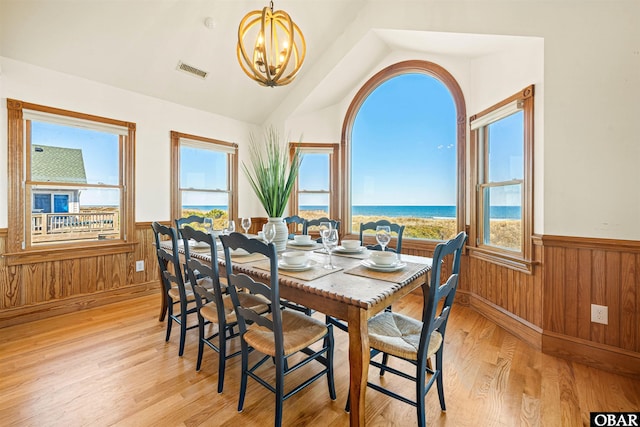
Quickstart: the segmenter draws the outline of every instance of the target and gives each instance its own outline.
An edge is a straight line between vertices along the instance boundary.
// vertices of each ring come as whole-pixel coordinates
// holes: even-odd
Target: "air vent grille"
[[[206,78],[209,73],[206,71],[201,70],[193,66],[187,64],[180,61],[178,64],[177,69],[181,71],[185,72],[203,79]]]

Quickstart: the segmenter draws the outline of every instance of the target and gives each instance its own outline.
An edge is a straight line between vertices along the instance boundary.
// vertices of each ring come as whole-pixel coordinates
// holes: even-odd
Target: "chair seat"
[[[269,301],[265,298],[260,296],[239,292],[238,297],[244,307],[249,307],[260,314],[267,312],[269,309]],[[201,307],[200,312],[203,318],[211,322],[218,323],[218,312],[215,301],[211,301]],[[237,322],[236,315],[231,297],[228,294],[223,296],[223,300],[225,315],[226,324],[232,324]]]
[[[175,301],[179,301],[180,299],[180,295],[179,291],[177,287],[171,287],[171,288],[168,292],[169,296]],[[189,285],[185,285],[185,292],[188,303],[189,302],[195,301],[194,293]]]
[[[368,323],[370,347],[395,356],[410,360],[417,360],[420,337],[423,326],[423,322],[401,314],[392,312],[383,312],[378,315],[370,319]],[[433,356],[440,347],[442,343],[442,336],[438,331],[434,331],[431,336],[429,342],[427,357]]]
[[[326,324],[318,320],[296,311],[285,311],[281,312],[282,316],[284,345],[284,356],[289,355],[309,346],[322,338],[327,332],[327,328]],[[244,336],[244,338],[249,345],[260,352],[267,355],[275,356],[275,347],[273,331],[259,325],[253,324],[248,329]],[[271,313],[267,317],[271,318]]]

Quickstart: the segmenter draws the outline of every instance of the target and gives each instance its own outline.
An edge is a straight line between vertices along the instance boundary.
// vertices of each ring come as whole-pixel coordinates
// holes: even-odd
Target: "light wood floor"
[[[264,426],[273,424],[273,395],[250,380],[243,413],[236,412],[238,388],[238,357],[228,364],[224,394],[216,394],[217,354],[206,348],[202,371],[195,372],[197,347],[195,330],[190,331],[184,357],[177,356],[179,334],[176,326],[169,342],[164,342],[165,324],[157,321],[159,296],[149,296],[51,319],[0,329],[0,426],[7,426]],[[446,337],[445,389],[447,413],[440,412],[435,386],[428,395],[427,424],[455,426],[571,426],[588,425],[589,411],[637,411],[640,406],[640,381],[541,354],[470,309],[457,305],[453,310]],[[338,399],[332,402],[328,396],[326,381],[322,379],[284,403],[284,423],[288,426],[348,426],[348,415],[343,411],[348,385],[347,335],[336,330],[336,383]],[[368,389],[366,423],[371,426],[410,426],[416,424],[414,408]],[[416,314],[420,313],[421,295],[415,294],[404,299],[394,310]],[[371,371],[370,380],[378,381],[377,371]],[[409,394],[412,386],[399,384]]]

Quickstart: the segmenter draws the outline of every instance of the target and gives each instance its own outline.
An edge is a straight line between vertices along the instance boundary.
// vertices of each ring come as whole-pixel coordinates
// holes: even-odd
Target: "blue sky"
[[[83,160],[88,184],[96,184],[119,185],[118,135],[75,127],[32,121],[32,144],[68,148],[83,149]],[[119,190],[115,189],[82,189],[80,196],[80,205],[119,205]]]
[[[423,74],[403,74],[381,84],[365,101],[358,112],[354,123],[352,135],[352,200],[354,205],[456,205],[456,110],[452,97],[445,85],[433,77]]]

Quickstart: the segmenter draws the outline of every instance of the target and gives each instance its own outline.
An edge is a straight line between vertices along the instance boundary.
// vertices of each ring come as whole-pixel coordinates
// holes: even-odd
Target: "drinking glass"
[[[210,234],[213,228],[213,220],[214,219],[206,217],[208,218],[204,218],[203,224],[205,229],[206,234]]]
[[[323,244],[329,255],[329,263],[323,267],[329,269],[333,269],[337,268],[332,264],[332,252],[335,247],[337,247],[339,239],[338,231],[335,229],[331,228],[322,232],[322,240]]]
[[[274,223],[267,223],[263,225],[263,229],[262,230],[264,235],[264,239],[267,244],[268,244],[272,242],[276,235],[276,227]]]
[[[245,234],[248,234],[248,231],[251,226],[251,218],[247,217],[241,219],[241,225],[245,232]]]
[[[376,229],[376,239],[382,248],[382,251],[385,251],[386,246],[387,246],[391,239],[391,234],[390,227],[388,226],[377,226]]]
[[[318,227],[319,235],[322,239],[323,236],[323,233],[324,231],[332,229],[332,223],[330,222],[320,222],[319,226]]]
[[[224,230],[224,233],[228,235],[235,231],[235,222],[234,220],[230,220],[227,222],[227,226]]]

